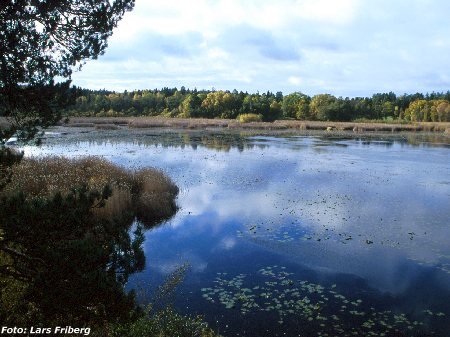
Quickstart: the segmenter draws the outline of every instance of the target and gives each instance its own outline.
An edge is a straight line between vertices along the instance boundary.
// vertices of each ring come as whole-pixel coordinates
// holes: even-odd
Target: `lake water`
[[[412,136],[409,140],[401,136],[377,138],[306,136],[242,136],[237,133],[134,131],[123,130],[67,134],[45,140],[41,148],[26,147],[26,155],[61,154],[72,157],[96,154],[128,168],[153,166],[163,169],[180,188],[178,213],[167,222],[147,231],[145,245],[146,269],[131,278],[128,287],[140,289],[140,301],[145,302],[145,293],[153,289],[171,272],[187,261],[191,266],[175,300],[175,305],[182,313],[203,315],[213,329],[226,336],[421,336],[425,335],[450,336],[450,145],[443,143],[431,143]]]

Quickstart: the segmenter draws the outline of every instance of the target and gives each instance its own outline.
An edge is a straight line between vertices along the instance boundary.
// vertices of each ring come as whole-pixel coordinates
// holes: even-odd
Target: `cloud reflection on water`
[[[139,140],[116,138],[112,141],[78,141],[26,149],[26,154],[100,155],[124,166],[136,167],[155,166],[161,168],[175,180],[181,191],[178,201],[181,211],[162,229],[155,229],[147,234],[146,253],[152,269],[167,274],[182,258],[190,259],[193,266],[193,272],[204,272],[213,262],[212,257],[219,249],[224,254],[245,254],[237,249],[261,250],[278,254],[292,262],[321,272],[350,274],[363,279],[380,291],[400,294],[406,290],[418,271],[411,267],[418,262],[434,267],[449,264],[448,231],[446,226],[450,213],[448,206],[449,186],[440,182],[449,182],[448,149],[411,147],[394,142],[369,144],[352,140],[330,140],[315,138],[286,138],[256,137],[238,141],[232,139],[211,141],[204,137],[192,137],[187,141],[192,146],[169,146],[170,139],[160,147],[154,137],[148,146],[143,135]],[[284,242],[266,234],[285,230],[292,240]],[[256,225],[261,227],[255,234],[248,229]],[[163,258],[153,261],[151,257],[155,252]],[[242,237],[236,235],[237,231],[243,232]]]

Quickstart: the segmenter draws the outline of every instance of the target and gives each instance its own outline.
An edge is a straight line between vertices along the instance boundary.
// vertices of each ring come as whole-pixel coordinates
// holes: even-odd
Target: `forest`
[[[94,91],[73,86],[69,89],[72,100],[72,104],[63,111],[63,115],[72,116],[116,117],[123,116],[157,116],[187,118],[219,118],[234,119],[243,114],[256,114],[264,121],[273,121],[279,119],[312,120],[323,121],[359,121],[357,120],[412,122],[446,122],[450,120],[450,91],[438,93],[421,93],[397,95],[393,92],[372,94],[372,97],[336,97],[330,94],[319,94],[312,97],[300,92],[296,92],[285,95],[281,92],[251,93],[240,91],[207,90],[167,88],[148,90],[125,91],[121,93],[105,90]]]

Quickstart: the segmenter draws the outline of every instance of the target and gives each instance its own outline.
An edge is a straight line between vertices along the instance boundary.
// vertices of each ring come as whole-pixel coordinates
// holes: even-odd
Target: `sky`
[[[114,31],[105,54],[86,63],[81,70],[72,76],[74,85],[92,89],[105,89],[118,91],[167,87],[246,91],[251,92],[282,91],[285,95],[297,91],[312,95],[326,93],[345,97],[370,96],[374,93],[392,91],[396,94],[450,90],[450,1],[443,0],[220,0],[136,0],[135,8],[125,16]]]

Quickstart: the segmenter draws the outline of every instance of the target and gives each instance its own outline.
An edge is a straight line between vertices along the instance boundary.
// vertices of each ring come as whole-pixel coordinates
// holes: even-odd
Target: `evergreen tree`
[[[0,116],[7,116],[12,123],[8,129],[0,131],[0,142],[18,132],[21,138],[30,139],[35,135],[39,128],[48,126],[56,122],[59,118],[57,107],[65,102],[68,84],[55,86],[53,79],[57,76],[69,79],[75,66],[80,67],[85,60],[94,58],[103,53],[114,28],[125,12],[133,8],[135,0],[116,0],[70,1],[56,0],[48,1],[26,0],[3,0],[0,7],[0,102]]]

